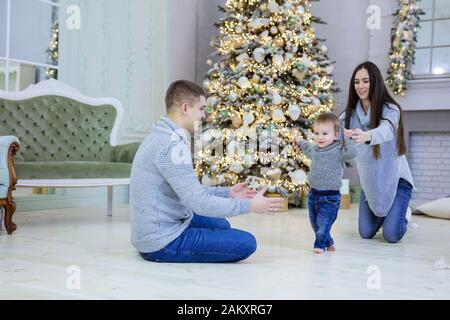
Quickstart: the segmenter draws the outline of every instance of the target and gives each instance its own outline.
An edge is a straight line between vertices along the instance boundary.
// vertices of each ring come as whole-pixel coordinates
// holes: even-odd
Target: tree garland
[[[399,0],[400,9],[394,15],[396,18],[395,25],[391,32],[391,47],[389,54],[390,63],[386,82],[395,95],[399,95],[404,96],[407,89],[407,80],[412,79],[411,69],[415,59],[415,50],[420,19],[419,15],[425,14],[418,4],[419,0]]]
[[[51,33],[51,38],[49,47],[47,50],[49,60],[50,64],[54,65],[58,65],[59,55],[59,22],[55,21],[52,26]],[[52,78],[57,79],[58,75],[58,70],[56,69],[50,68],[46,68],[46,77],[47,79]]]

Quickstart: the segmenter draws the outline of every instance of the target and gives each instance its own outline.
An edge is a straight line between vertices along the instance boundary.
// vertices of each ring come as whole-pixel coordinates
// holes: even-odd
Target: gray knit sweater
[[[202,186],[194,173],[190,145],[182,130],[166,117],[162,117],[142,143],[137,152],[133,162],[130,180],[130,200],[131,242],[140,253],[154,252],[163,248],[178,237],[190,224],[194,212],[199,215],[217,217],[229,217],[250,212],[250,201],[245,199],[237,199],[229,198],[229,188]]]
[[[405,155],[398,155],[396,144],[397,131],[400,117],[400,112],[396,105],[390,104],[385,105],[382,112],[382,119],[378,127],[374,129],[370,129],[370,108],[366,115],[364,111],[360,101],[359,101],[350,119],[350,129],[359,128],[364,131],[371,131],[372,137],[370,144],[360,144],[357,146],[358,150],[358,154],[356,158],[356,162],[360,178],[361,186],[364,192],[369,206],[375,215],[379,217],[386,217],[388,214],[397,193],[397,187],[400,178],[406,179],[414,188],[414,181]],[[371,147],[375,145],[380,145],[381,158],[375,160]],[[345,112],[339,117],[344,125]]]
[[[343,145],[340,141],[336,141],[323,149],[304,140],[297,140],[298,144],[306,156],[311,159],[311,163],[308,174],[309,186],[317,190],[339,190],[342,185],[342,181],[344,162],[350,160],[356,156],[357,150],[354,142],[346,138],[345,139]]]

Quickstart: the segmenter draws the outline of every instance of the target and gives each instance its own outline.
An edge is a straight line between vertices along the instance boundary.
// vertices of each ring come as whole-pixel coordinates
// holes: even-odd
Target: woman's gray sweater
[[[397,192],[398,183],[400,178],[406,179],[414,188],[414,181],[405,155],[398,155],[396,143],[398,125],[400,118],[400,111],[397,106],[390,104],[386,104],[383,109],[382,118],[378,127],[374,129],[370,129],[370,108],[366,115],[364,111],[360,101],[359,101],[350,119],[350,129],[354,129],[359,128],[364,131],[371,131],[372,139],[369,144],[361,144],[357,145],[358,151],[356,162],[360,178],[360,182],[370,208],[377,217],[386,217],[392,205]],[[380,156],[378,160],[374,158],[372,148],[375,145],[380,145]],[[345,118],[345,112],[339,117],[344,126]]]

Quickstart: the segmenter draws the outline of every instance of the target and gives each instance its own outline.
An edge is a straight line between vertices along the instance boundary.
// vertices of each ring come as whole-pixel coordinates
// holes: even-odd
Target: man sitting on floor
[[[205,116],[205,94],[202,88],[191,82],[182,80],[172,83],[167,91],[165,100],[167,115],[162,117],[142,143],[136,154],[132,167],[130,182],[131,242],[145,260],[160,262],[231,262],[245,259],[256,251],[256,241],[253,235],[247,232],[231,228],[229,222],[224,218],[252,212],[265,213],[278,211],[283,205],[283,198],[264,198],[265,188],[257,193],[248,189],[245,184],[239,184],[231,188],[203,186],[195,175],[192,162],[189,133],[193,133],[195,121],[201,121]]]

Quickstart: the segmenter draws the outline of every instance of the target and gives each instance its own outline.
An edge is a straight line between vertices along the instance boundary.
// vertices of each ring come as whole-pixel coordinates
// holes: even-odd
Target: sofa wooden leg
[[[16,203],[13,201],[9,203],[5,202],[4,201],[1,205],[4,209],[4,224],[7,231],[8,235],[11,235],[17,228],[16,224],[12,221],[12,219],[13,215],[16,210]]]

